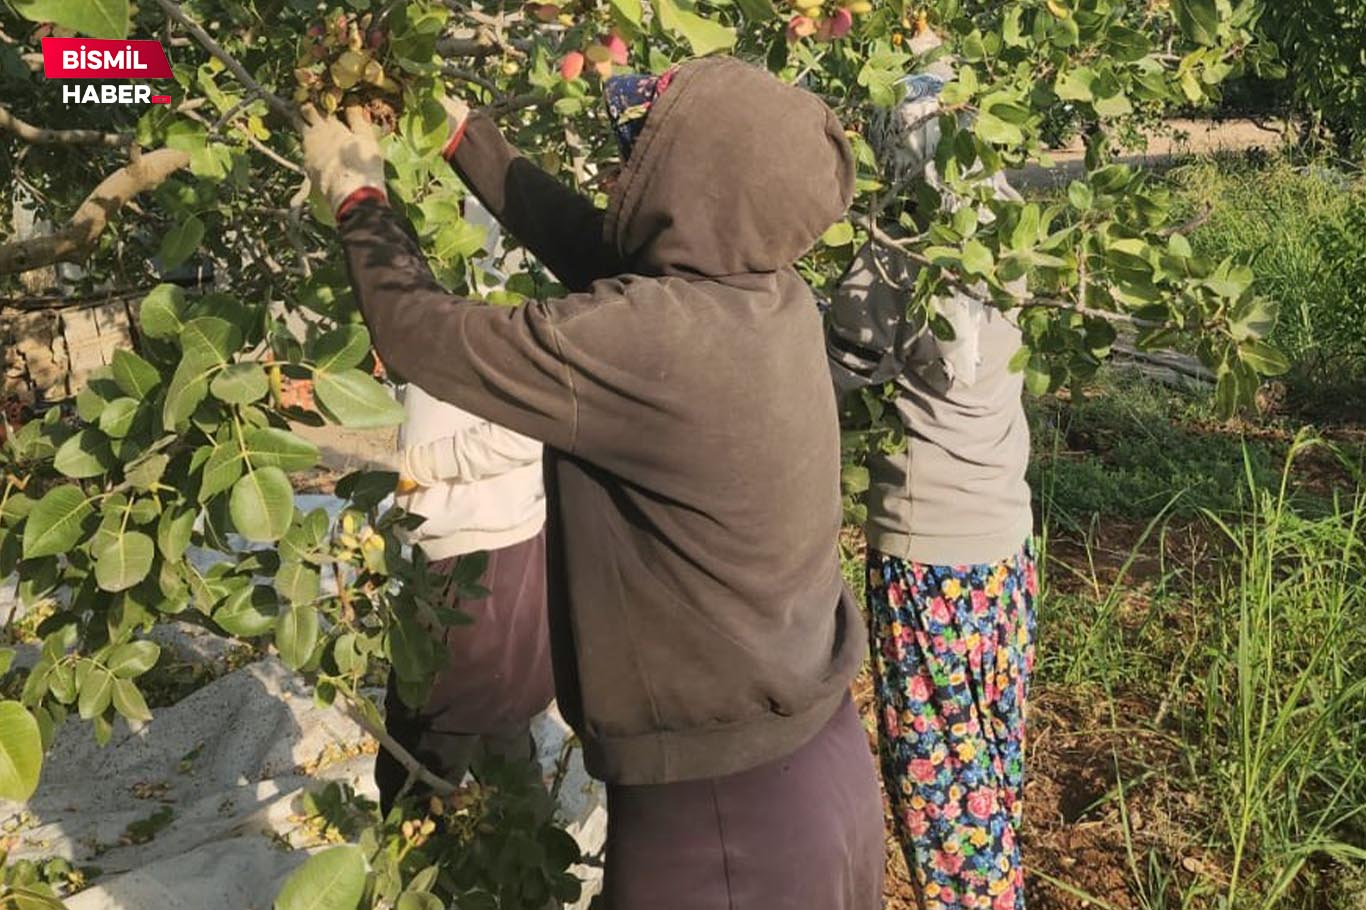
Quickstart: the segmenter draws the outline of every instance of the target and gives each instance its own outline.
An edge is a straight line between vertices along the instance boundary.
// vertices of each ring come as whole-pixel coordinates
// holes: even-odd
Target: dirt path
[[[1255,148],[1274,150],[1284,144],[1286,125],[1283,121],[1268,121],[1264,125],[1244,118],[1219,121],[1197,119],[1177,119],[1166,122],[1164,129],[1148,132],[1148,147],[1141,151],[1132,151],[1117,157],[1119,162],[1150,168],[1165,167],[1184,157],[1243,151]],[[1084,172],[1084,147],[1080,139],[1053,153],[1054,165],[1050,167],[1033,166],[1011,173],[1011,181],[1020,187],[1046,188],[1063,186]]]

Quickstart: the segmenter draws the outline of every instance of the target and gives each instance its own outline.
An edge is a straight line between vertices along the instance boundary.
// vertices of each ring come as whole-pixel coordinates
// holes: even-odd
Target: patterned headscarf
[[[645,74],[626,74],[609,78],[605,84],[605,95],[608,113],[620,145],[623,159],[628,159],[632,148],[644,125],[646,117],[651,107],[668,86],[674,75],[674,69],[657,76]]]

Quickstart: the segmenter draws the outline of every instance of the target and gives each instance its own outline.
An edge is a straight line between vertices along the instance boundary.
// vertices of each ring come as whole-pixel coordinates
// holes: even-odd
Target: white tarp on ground
[[[25,806],[0,803],[0,823],[19,838],[13,857],[38,859],[57,856],[102,870],[92,887],[67,900],[72,910],[268,910],[284,877],[307,855],[285,844],[307,838],[298,800],[305,788],[324,780],[343,780],[373,799],[373,748],[361,751],[366,738],[356,726],[334,709],[319,709],[296,675],[272,658],[232,672],[168,708],[158,709],[153,720],[135,731],[120,722],[110,743],[102,749],[95,744],[88,725],[75,721],[65,724],[49,754],[39,790]],[[600,850],[606,826],[600,786],[588,779],[576,754],[561,789],[561,813],[586,854]],[[548,783],[568,733],[553,712],[538,719],[535,730]],[[144,844],[128,843],[128,827],[152,816],[168,806],[174,817]],[[581,908],[597,886],[590,879]]]
[[[285,876],[308,855],[287,845],[307,837],[298,805],[304,789],[326,780],[344,781],[373,799],[373,746],[356,725],[335,709],[316,706],[305,684],[273,657],[230,672],[172,706],[156,710],[154,720],[134,730],[120,720],[107,747],[96,746],[90,726],[74,719],[61,728],[47,758],[38,792],[26,805],[0,802],[0,831],[17,838],[12,857],[38,859],[60,856],[79,866],[96,866],[102,871],[92,886],[67,900],[70,910],[268,910]],[[606,823],[604,790],[586,775],[575,746],[560,791],[560,815],[586,855],[596,855],[602,847]],[[204,663],[222,660],[224,642],[192,626],[178,624],[157,629],[156,638],[186,661]],[[549,784],[570,734],[553,708],[534,724],[542,768]],[[130,843],[128,827],[151,817],[168,806],[174,817],[144,843]],[[579,868],[586,883],[580,909],[599,888],[597,869]],[[13,587],[6,584],[0,602],[11,600]],[[332,502],[300,501],[305,509]],[[31,663],[32,655],[20,653],[18,664]],[[9,615],[9,604],[0,603],[0,615]]]

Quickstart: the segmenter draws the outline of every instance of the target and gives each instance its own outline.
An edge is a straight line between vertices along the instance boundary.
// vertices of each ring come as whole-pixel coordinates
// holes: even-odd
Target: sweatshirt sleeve
[[[494,217],[571,291],[585,291],[594,280],[619,275],[625,268],[614,248],[604,238],[605,213],[584,196],[567,187],[520,155],[506,140],[492,120],[477,111],[471,114],[450,161],[459,175]]]
[[[905,314],[906,299],[910,295],[888,284],[883,274],[874,259],[878,251],[870,244],[859,251],[834,292],[828,314],[826,336],[828,358],[837,397],[842,398],[855,390],[888,381],[896,377],[904,367],[905,349],[912,335]]]
[[[572,451],[577,428],[577,410],[570,372],[562,359],[558,333],[548,304],[530,303],[515,307],[494,307],[450,294],[437,283],[406,221],[383,201],[363,200],[349,209],[338,225],[352,286],[377,350],[386,367],[431,394],[483,418],[561,450]]]
[[[406,448],[401,454],[400,469],[402,474],[422,486],[431,486],[441,482],[472,482],[501,475],[522,467],[540,462],[543,447],[539,442],[495,424],[485,422],[444,438]]]

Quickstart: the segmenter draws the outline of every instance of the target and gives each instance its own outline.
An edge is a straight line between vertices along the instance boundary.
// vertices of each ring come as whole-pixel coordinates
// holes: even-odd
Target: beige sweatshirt
[[[402,478],[417,484],[417,488],[396,497],[399,506],[427,520],[407,536],[407,542],[421,546],[429,558],[439,560],[477,551],[498,549],[531,539],[545,523],[545,499],[542,474],[542,444],[433,397],[410,383],[402,394],[406,417],[399,433],[399,448],[395,466]],[[496,222],[473,197],[466,200],[466,219],[487,228],[486,250],[495,248],[500,232]],[[486,266],[485,270],[496,280],[499,276]]]
[[[906,449],[892,454],[876,452],[869,457],[870,486],[864,497],[868,511],[865,527],[869,546],[879,552],[924,564],[955,565],[991,563],[1015,554],[1033,530],[1030,491],[1025,478],[1029,454],[1029,431],[1023,407],[1023,374],[1008,370],[1008,360],[1020,348],[1020,332],[1007,314],[986,306],[974,346],[979,359],[972,382],[950,374],[944,352],[924,322],[907,319],[908,292],[888,283],[884,275],[905,287],[913,284],[915,269],[903,258],[871,242],[859,251],[832,300],[826,341],[837,392],[844,395],[858,388],[892,381],[896,390],[896,411],[907,433]]]

